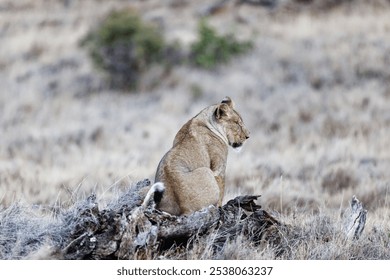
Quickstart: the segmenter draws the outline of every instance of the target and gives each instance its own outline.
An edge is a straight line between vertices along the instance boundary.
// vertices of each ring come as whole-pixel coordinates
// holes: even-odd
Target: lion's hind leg
[[[196,211],[200,210],[210,205],[217,205],[219,201],[220,197],[220,190],[217,182],[213,173],[210,168],[202,167],[189,172],[182,175],[182,185],[178,194],[180,202],[180,207],[183,214],[187,214]]]

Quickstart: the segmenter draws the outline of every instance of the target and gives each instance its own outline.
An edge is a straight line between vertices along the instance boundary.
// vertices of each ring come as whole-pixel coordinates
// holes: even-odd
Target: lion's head
[[[225,97],[220,104],[218,104],[214,112],[215,120],[220,130],[225,134],[228,141],[228,144],[236,150],[240,150],[245,141],[249,138],[250,131],[246,127],[240,115],[234,108],[234,103],[229,97]]]

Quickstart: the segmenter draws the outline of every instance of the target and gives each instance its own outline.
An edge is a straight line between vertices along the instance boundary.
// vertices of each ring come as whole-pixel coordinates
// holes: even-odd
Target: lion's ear
[[[219,120],[220,119],[224,116],[227,116],[228,114],[228,107],[229,105],[222,103],[218,105],[217,106],[214,112],[214,114],[215,118]]]
[[[234,107],[234,103],[230,97],[226,96],[221,102],[222,104],[226,104],[233,109]]]

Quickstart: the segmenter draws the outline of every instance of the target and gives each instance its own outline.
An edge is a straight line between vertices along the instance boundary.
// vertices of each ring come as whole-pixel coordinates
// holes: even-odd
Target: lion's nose
[[[249,139],[249,136],[247,134],[246,139]]]

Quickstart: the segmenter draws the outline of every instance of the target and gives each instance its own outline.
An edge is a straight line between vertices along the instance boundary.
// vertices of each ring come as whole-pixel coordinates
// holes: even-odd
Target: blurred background
[[[103,199],[111,194],[145,178],[154,179],[154,174],[160,159],[171,146],[175,135],[183,124],[205,107],[219,102],[227,95],[233,99],[252,135],[240,153],[230,153],[228,159],[226,200],[240,194],[262,194],[259,203],[265,208],[288,214],[303,211],[315,213],[324,209],[338,209],[345,206],[354,193],[378,219],[389,217],[390,143],[390,0],[250,0],[246,1],[134,0],[130,1],[84,0],[0,0],[0,205],[5,208],[16,201],[24,201],[30,204],[65,205],[75,198],[95,192]]]

